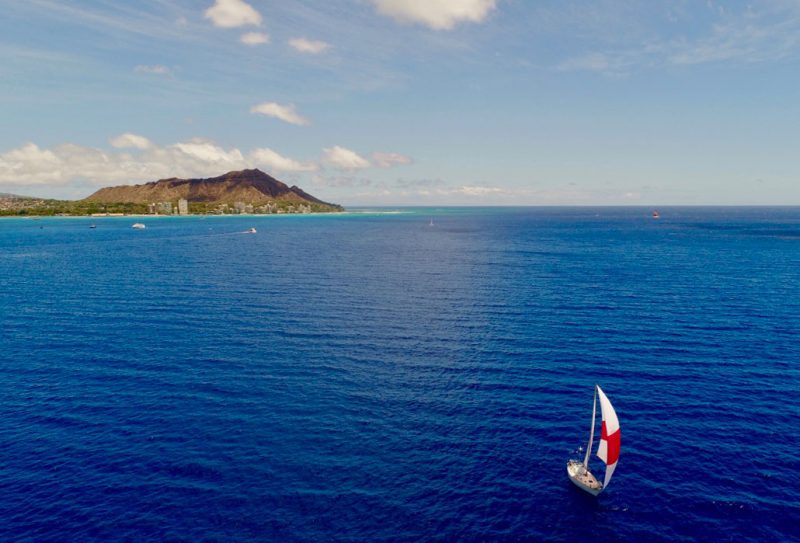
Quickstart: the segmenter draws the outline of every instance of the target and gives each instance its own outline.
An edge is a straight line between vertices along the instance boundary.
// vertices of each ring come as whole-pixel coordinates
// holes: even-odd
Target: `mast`
[[[583,463],[584,468],[588,468],[588,461],[591,451],[593,443],[593,439],[595,426],[596,413],[597,397],[597,385],[595,389],[593,404],[592,420],[590,430],[590,436],[589,441],[587,447],[586,454]]]

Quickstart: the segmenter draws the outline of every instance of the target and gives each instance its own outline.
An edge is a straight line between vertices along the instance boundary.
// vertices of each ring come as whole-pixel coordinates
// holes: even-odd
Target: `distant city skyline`
[[[257,168],[326,200],[346,205],[800,205],[800,103],[797,98],[800,52],[800,2],[706,2],[467,0],[333,0],[326,2],[247,0],[144,0],[134,3],[109,1],[0,0],[0,120],[0,192],[55,198],[81,199],[103,186],[142,183],[168,177],[213,177],[231,170]]]

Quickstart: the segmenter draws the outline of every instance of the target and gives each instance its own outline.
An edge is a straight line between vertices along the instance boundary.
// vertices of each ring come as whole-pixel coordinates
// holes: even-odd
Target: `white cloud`
[[[397,165],[411,164],[413,161],[410,157],[397,153],[375,152],[371,154],[372,164],[378,167],[387,168]]]
[[[295,38],[288,41],[289,45],[299,52],[314,54],[319,54],[329,49],[331,45],[323,41],[313,40],[309,40],[305,38]]]
[[[261,114],[279,119],[291,124],[304,126],[310,124],[310,121],[296,113],[295,108],[293,104],[283,105],[273,102],[265,102],[251,107],[250,112]]]
[[[147,149],[153,144],[145,137],[130,133],[124,133],[110,140],[111,145],[117,148],[124,148]]]
[[[249,155],[250,162],[274,171],[300,172],[305,171],[314,171],[318,168],[315,164],[303,163],[283,156],[268,148],[259,148],[252,151]]]
[[[232,28],[250,25],[256,26],[260,26],[262,22],[262,18],[259,12],[255,10],[252,6],[242,0],[215,0],[215,4],[205,11],[205,18],[210,19],[215,26],[225,28]]]
[[[380,14],[389,16],[402,23],[419,23],[436,30],[450,30],[459,22],[480,22],[495,8],[496,0],[371,0]]]
[[[336,168],[343,170],[354,170],[367,168],[371,165],[367,160],[351,150],[338,146],[323,149],[323,161],[328,164]]]
[[[42,149],[32,143],[28,143],[19,148],[0,154],[0,182],[15,184],[39,184],[56,182],[61,180],[60,159],[56,153],[50,150]]]
[[[233,165],[242,164],[244,160],[242,153],[237,149],[226,151],[222,148],[207,140],[196,138],[188,142],[178,143],[172,146],[185,154],[202,162],[217,164],[229,164]]]
[[[126,133],[111,139],[112,145],[118,149],[108,152],[100,149],[72,144],[59,145],[50,149],[42,149],[32,142],[0,154],[0,185],[17,186],[46,186],[75,187],[82,185],[86,191],[98,186],[147,182],[170,177],[192,178],[217,176],[228,171],[259,167],[275,172],[312,172],[318,170],[318,164],[300,162],[281,155],[269,148],[258,148],[246,153],[237,148],[226,149],[207,139],[195,138],[165,146],[159,146],[142,136]],[[138,152],[130,153],[127,148],[134,148]]]
[[[240,38],[241,42],[247,45],[254,46],[262,44],[266,44],[270,42],[270,37],[268,34],[259,32],[249,32],[244,34]]]
[[[124,150],[108,152],[95,148],[69,144],[60,145],[50,149],[41,149],[32,142],[0,154],[0,184],[13,185],[66,185],[84,180],[95,186],[149,181],[170,177],[204,177],[218,175],[226,171],[252,167],[252,163],[236,148],[227,150],[207,140],[193,139],[164,147],[152,144],[134,155]]]
[[[142,73],[160,75],[169,75],[172,73],[170,68],[162,65],[137,65],[133,70],[138,73]]]

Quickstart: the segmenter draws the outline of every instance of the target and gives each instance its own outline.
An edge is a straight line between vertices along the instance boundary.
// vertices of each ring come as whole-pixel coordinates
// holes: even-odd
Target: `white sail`
[[[597,455],[606,465],[605,477],[603,487],[605,489],[610,481],[617,464],[620,452],[621,440],[620,425],[615,411],[612,405],[600,387],[596,386],[600,401],[602,418],[602,423],[601,438],[598,446]]]

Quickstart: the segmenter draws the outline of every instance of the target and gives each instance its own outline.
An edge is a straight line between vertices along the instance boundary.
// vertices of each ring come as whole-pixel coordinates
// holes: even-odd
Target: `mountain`
[[[84,201],[103,204],[124,203],[147,204],[154,202],[174,201],[183,198],[189,201],[216,204],[241,202],[258,206],[273,202],[280,202],[294,204],[316,204],[315,207],[323,207],[338,210],[340,206],[322,201],[312,196],[296,186],[290,187],[284,183],[257,169],[247,169],[240,171],[232,171],[218,177],[203,179],[188,179],[170,178],[139,185],[127,185],[100,189],[88,197]]]

